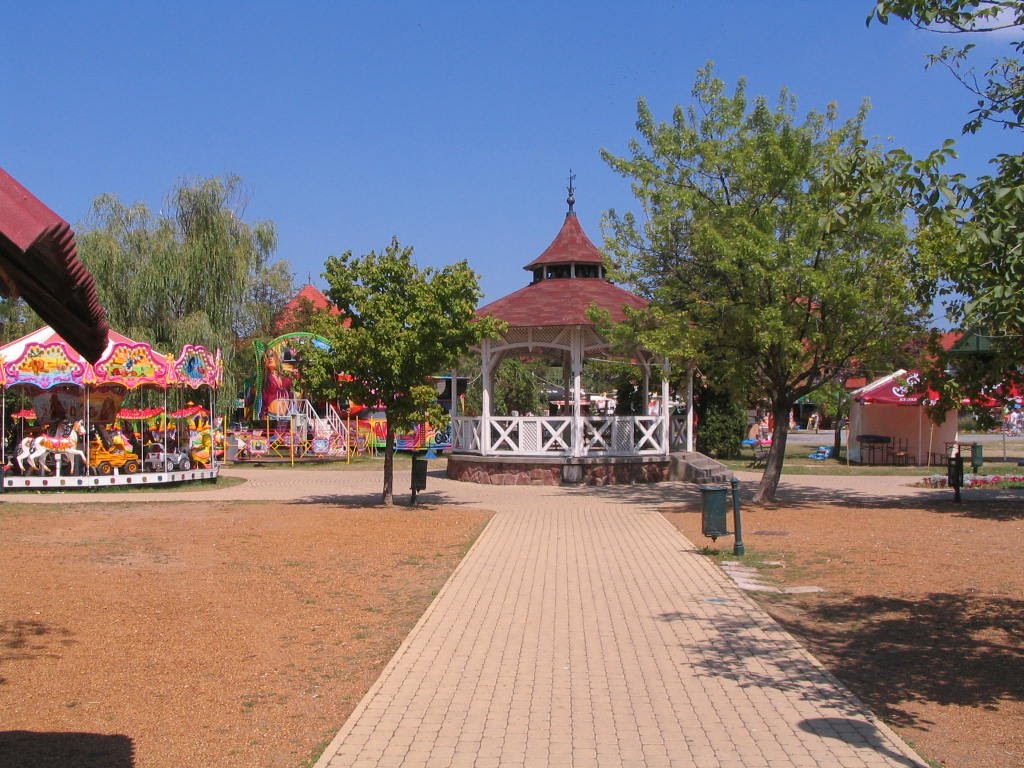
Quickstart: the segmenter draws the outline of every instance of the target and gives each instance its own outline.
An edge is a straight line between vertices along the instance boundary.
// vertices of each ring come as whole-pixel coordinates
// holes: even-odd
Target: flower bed
[[[1024,484],[1024,474],[1007,474],[987,475],[965,474],[962,488],[975,488],[1009,483]],[[947,475],[931,475],[922,479],[922,485],[934,488],[945,488],[949,486]]]

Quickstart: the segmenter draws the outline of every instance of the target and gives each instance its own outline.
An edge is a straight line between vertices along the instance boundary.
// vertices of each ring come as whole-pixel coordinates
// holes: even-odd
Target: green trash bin
[[[416,504],[416,496],[418,491],[426,490],[428,463],[427,458],[414,455],[412,459],[411,484],[411,495],[412,503]]]
[[[973,473],[977,474],[983,463],[983,446],[979,443],[971,443],[971,465]]]
[[[709,537],[714,541],[720,536],[729,535],[726,525],[727,487],[721,486],[701,485],[699,489],[701,494],[702,528],[703,535]]]

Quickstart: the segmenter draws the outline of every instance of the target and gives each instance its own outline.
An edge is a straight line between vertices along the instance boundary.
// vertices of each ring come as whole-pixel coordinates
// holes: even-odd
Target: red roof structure
[[[624,308],[641,309],[649,304],[646,300],[599,278],[577,278],[573,279],[549,279],[536,282],[477,310],[478,315],[495,317],[503,320],[513,327],[538,326],[594,325],[587,317],[587,310],[593,304],[608,311],[614,323],[625,319]]]
[[[89,362],[96,362],[106,349],[108,328],[105,313],[98,299],[94,280],[77,256],[74,234],[67,223],[0,167],[0,294],[8,298],[21,297],[47,323]]]
[[[615,323],[625,319],[625,308],[640,309],[648,305],[648,301],[614,285],[604,278],[603,256],[583,230],[573,210],[574,201],[570,190],[569,209],[559,233],[545,251],[524,268],[534,273],[533,283],[478,309],[478,316],[492,316],[505,321],[512,327],[593,326],[587,315],[588,308],[594,305],[607,311]]]
[[[557,236],[543,253],[523,269],[532,270],[541,265],[586,264],[592,264],[603,265],[603,258],[600,252],[583,230],[574,212],[570,209],[566,216],[562,227]]]
[[[276,333],[282,333],[294,329],[294,325],[303,319],[303,311],[319,311],[327,309],[332,316],[338,316],[342,313],[336,306],[332,304],[320,290],[311,284],[305,284],[295,296],[286,303],[274,321],[274,329]],[[343,322],[343,327],[348,327],[352,323],[347,317]]]

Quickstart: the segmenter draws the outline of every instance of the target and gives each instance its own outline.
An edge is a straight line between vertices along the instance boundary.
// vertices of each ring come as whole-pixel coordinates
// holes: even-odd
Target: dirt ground
[[[955,768],[1005,768],[1024,765],[1024,519],[1024,496],[1008,501],[986,500],[985,491],[969,491],[959,506],[947,495],[930,507],[914,503],[879,508],[841,501],[831,505],[813,502],[743,507],[742,528],[746,559],[760,564],[762,578],[769,586],[822,586],[823,593],[781,595],[749,592],[841,680],[933,764]],[[698,546],[713,544],[701,534],[699,509],[687,507],[664,515]],[[720,538],[714,547],[732,559],[733,538]]]
[[[0,764],[6,768],[144,768],[223,765],[296,768],[312,762],[351,712],[479,533],[489,516],[481,511],[439,508],[355,509],[323,504],[175,503],[145,505],[43,507],[6,503],[0,507]]]

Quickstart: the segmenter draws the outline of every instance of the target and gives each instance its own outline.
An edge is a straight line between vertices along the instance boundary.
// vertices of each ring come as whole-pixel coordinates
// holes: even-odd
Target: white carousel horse
[[[17,457],[17,461],[23,472],[25,471],[25,461],[34,470],[42,469],[46,473],[45,456],[49,453],[58,454],[66,458],[69,462],[73,462],[73,456],[78,455],[84,463],[87,457],[78,447],[79,438],[85,434],[84,423],[80,420],[71,424],[66,435],[56,437],[48,435],[43,435],[33,438],[26,438],[22,441],[20,450]]]

